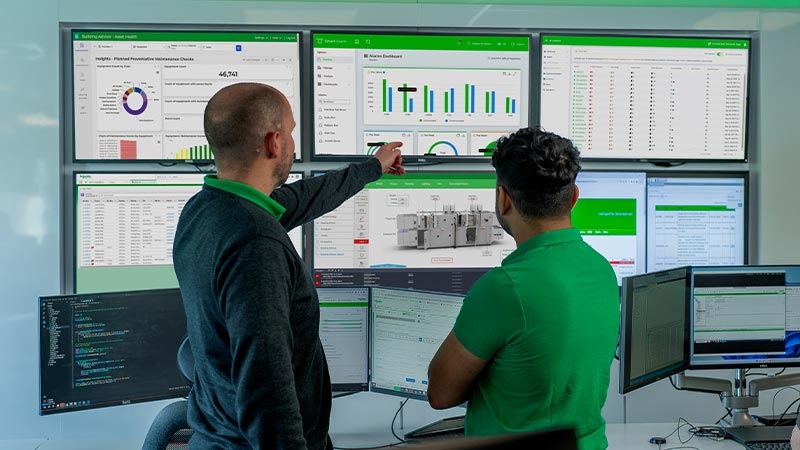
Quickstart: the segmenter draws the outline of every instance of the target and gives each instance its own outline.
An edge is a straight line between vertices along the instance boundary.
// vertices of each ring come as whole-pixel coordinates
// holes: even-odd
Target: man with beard
[[[442,344],[430,364],[428,394],[430,405],[438,409],[452,407],[468,401],[464,430],[467,436],[484,436],[568,426],[575,427],[581,450],[606,449],[605,422],[601,414],[609,385],[610,367],[617,345],[619,322],[619,293],[615,274],[609,262],[583,240],[578,229],[571,226],[571,211],[579,197],[575,180],[580,168],[579,153],[570,140],[536,128],[522,128],[498,142],[492,156],[492,164],[496,170],[496,215],[504,230],[514,238],[517,248],[498,266],[479,279],[468,292],[453,329]]]
[[[196,363],[193,386],[188,399],[188,422],[194,433],[190,441],[191,449],[255,449],[320,450],[333,448],[328,435],[331,402],[330,378],[319,335],[319,300],[311,277],[286,232],[334,209],[384,173],[404,174],[398,141],[384,145],[369,160],[285,186],[295,155],[295,144],[291,134],[296,124],[288,100],[278,89],[258,83],[240,83],[223,88],[210,99],[204,113],[204,130],[215,159],[218,174],[206,176],[202,190],[185,204],[177,228],[172,256],[187,315],[188,336]]]

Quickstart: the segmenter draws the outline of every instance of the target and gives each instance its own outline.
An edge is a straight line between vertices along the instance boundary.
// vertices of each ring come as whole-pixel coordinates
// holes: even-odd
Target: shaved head
[[[218,170],[236,170],[247,166],[252,162],[263,145],[265,137],[268,133],[280,130],[284,115],[290,107],[284,95],[276,89],[268,85],[256,83],[237,83],[223,88],[213,95],[206,106],[204,116],[204,128],[206,137],[213,153]]]

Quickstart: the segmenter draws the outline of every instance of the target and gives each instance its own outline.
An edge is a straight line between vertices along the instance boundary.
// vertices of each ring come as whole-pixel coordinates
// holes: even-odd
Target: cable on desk
[[[721,427],[713,426],[703,426],[699,427],[694,425],[682,417],[679,417],[678,422],[678,426],[670,433],[664,437],[666,439],[676,433],[679,441],[682,445],[688,443],[692,438],[696,437],[700,438],[702,437],[717,440],[722,440],[725,436],[725,432]],[[685,427],[689,427],[687,431],[691,435],[685,440],[681,435],[680,430]],[[688,448],[686,447],[670,447],[670,449],[679,448]],[[658,450],[661,450],[660,445]]]
[[[395,422],[399,414],[407,402],[408,402],[409,398],[406,398],[401,404],[397,411],[396,412],[391,423],[391,430],[394,437],[400,441],[400,443],[404,443],[407,441],[406,440],[398,436],[395,431]]]
[[[366,447],[344,447],[334,446],[334,450],[371,450],[387,448],[393,447],[397,446],[406,442],[406,441],[397,435],[394,429],[394,425],[397,418],[400,412],[408,401],[410,398],[406,398],[401,404],[395,413],[391,423],[391,430],[394,437],[400,441],[398,442],[383,445]]]

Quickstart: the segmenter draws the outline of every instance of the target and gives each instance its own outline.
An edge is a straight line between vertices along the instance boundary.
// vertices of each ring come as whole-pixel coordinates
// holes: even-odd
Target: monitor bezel
[[[743,264],[747,265],[749,261],[750,251],[750,179],[749,172],[741,170],[731,171],[672,171],[656,170],[652,171],[648,170],[646,173],[645,185],[646,191],[646,202],[649,198],[649,180],[651,177],[656,178],[708,178],[731,179],[742,179],[744,184],[743,207],[743,233],[744,238],[743,247]],[[647,253],[647,248],[649,248],[650,236],[648,235],[649,223],[650,218],[648,214],[650,205],[646,204],[645,214],[646,218],[645,240],[646,250],[646,272],[651,270],[647,265],[647,261],[650,257]]]
[[[229,33],[296,34],[297,39],[298,76],[297,81],[299,88],[298,111],[295,112],[300,122],[305,118],[306,76],[305,70],[306,62],[303,40],[305,31],[302,27],[291,26],[271,25],[267,28],[251,25],[178,24],[127,23],[67,22],[60,24],[60,30],[61,112],[63,119],[61,123],[61,143],[63,155],[74,163],[103,163],[127,165],[141,163],[182,164],[200,166],[214,165],[214,159],[135,159],[131,160],[91,158],[78,158],[75,140],[75,118],[73,40],[73,32],[153,32],[176,33]],[[301,162],[304,157],[302,150],[307,146],[307,130],[300,129],[300,141],[294,162]]]
[[[366,289],[368,299],[367,304],[366,329],[366,352],[364,356],[366,361],[366,370],[364,374],[365,383],[334,383],[332,378],[330,382],[331,386],[331,391],[335,393],[354,392],[368,392],[370,384],[370,347],[371,341],[370,337],[371,317],[372,310],[371,291],[370,286],[359,285],[357,286],[336,286],[316,287],[316,290],[323,289],[345,290]]]
[[[755,39],[753,33],[716,31],[710,32],[694,32],[686,30],[673,30],[661,32],[656,31],[618,30],[611,31],[601,30],[588,30],[584,32],[577,30],[568,30],[562,31],[551,29],[538,31],[538,45],[539,51],[538,60],[540,73],[543,56],[544,44],[543,40],[547,37],[562,36],[566,37],[629,38],[695,39],[732,40],[748,40],[747,77],[745,85],[744,126],[742,158],[652,158],[641,156],[625,158],[621,157],[582,157],[586,161],[609,162],[687,163],[747,163],[751,146],[757,144],[749,142],[755,134],[756,124],[750,122],[751,112],[755,107],[752,100],[753,85],[755,62],[753,43]],[[538,85],[532,87],[537,88],[536,98],[538,102],[535,109],[537,121],[532,123],[541,123],[542,112],[541,95],[541,78]]]
[[[523,123],[517,129],[524,127],[533,122],[534,113],[533,82],[538,75],[534,69],[534,46],[536,42],[534,30],[523,30],[495,28],[475,28],[466,30],[443,27],[430,28],[426,27],[414,28],[406,27],[377,29],[373,28],[356,29],[352,27],[339,28],[329,27],[312,27],[310,31],[310,39],[309,52],[312,58],[315,49],[314,42],[315,35],[327,34],[361,35],[408,36],[455,37],[459,36],[470,37],[505,37],[528,38],[528,65],[523,69],[528,71],[528,95],[527,104],[528,124]],[[480,156],[476,155],[464,156],[420,155],[403,154],[403,158],[406,163],[427,164],[456,163],[462,162],[471,164],[490,161],[490,154]],[[312,139],[310,144],[310,161],[358,162],[368,159],[370,155],[351,154],[347,155],[317,154],[316,141]],[[318,131],[313,101],[309,107],[312,120],[309,126],[314,137]],[[314,65],[310,64],[309,71],[311,75],[310,98],[315,98],[316,89],[313,82],[315,73]]]
[[[690,310],[689,293],[689,273],[691,268],[687,266],[673,268],[640,274],[629,277],[623,277],[621,291],[619,358],[619,394],[625,394],[687,370],[689,363],[689,316]],[[683,358],[680,363],[668,366],[649,378],[635,383],[631,381],[630,372],[630,359],[632,342],[633,304],[634,282],[645,277],[669,276],[672,272],[676,272],[682,270],[685,282],[684,321],[683,327],[684,343],[682,352]],[[679,278],[676,273],[675,280]]]
[[[44,393],[42,378],[42,368],[46,362],[41,359],[45,352],[45,346],[49,344],[43,340],[42,327],[38,326],[38,348],[39,352],[38,359],[38,391],[39,397],[38,414],[42,416],[97,409],[178,398],[187,398],[192,387],[187,383],[182,388],[160,395],[116,400],[112,402],[95,403],[65,408],[42,409],[41,401]],[[132,297],[137,298],[148,294],[153,295],[175,295],[182,300],[180,289],[175,288],[162,289],[119,291],[109,292],[49,295],[43,295],[38,298],[38,311],[42,310],[43,303],[52,300],[61,300],[68,301],[72,298],[85,297]],[[177,357],[179,344],[173,357],[175,372],[181,380],[185,380],[179,369]]]
[[[771,264],[769,265],[750,265],[728,266],[693,266],[690,271],[689,278],[689,302],[690,306],[689,327],[689,333],[688,368],[694,370],[719,369],[728,369],[771,368],[800,367],[800,356],[790,359],[768,358],[764,360],[748,359],[732,359],[725,362],[714,364],[700,364],[694,362],[693,347],[694,331],[693,327],[694,315],[694,308],[690,307],[693,301],[694,276],[696,271],[700,273],[704,272],[723,271],[729,270],[731,273],[752,271],[757,272],[761,271],[780,270],[790,267],[795,268],[800,272],[800,265],[790,264]]]

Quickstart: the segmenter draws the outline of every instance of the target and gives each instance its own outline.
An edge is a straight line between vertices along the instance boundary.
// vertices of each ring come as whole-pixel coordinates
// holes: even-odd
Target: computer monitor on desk
[[[427,370],[431,360],[441,344],[452,329],[462,304],[463,295],[423,291],[372,287],[371,334],[371,359],[372,363],[370,387],[372,391],[418,399],[426,401],[428,383]]]
[[[179,371],[177,363],[177,351],[187,332],[185,315],[179,288],[169,289],[106,293],[45,296],[39,298],[40,348],[40,385],[39,414],[43,415],[172,398],[185,397],[189,392],[189,387]]]
[[[796,373],[750,380],[745,379],[746,369],[756,367],[800,367],[800,266],[786,265],[765,266],[733,266],[693,267],[690,276],[690,316],[689,369],[735,368],[735,385],[729,380],[679,375],[674,380],[678,388],[716,393],[721,395],[723,405],[731,411],[731,417],[722,421],[723,426],[734,429],[760,425],[749,413],[749,408],[757,406],[759,391],[800,384],[800,374]]]
[[[368,390],[368,348],[370,291],[368,287],[349,287],[317,287],[320,307],[320,337],[325,353],[331,380],[331,384],[333,392],[351,392]]]
[[[637,275],[623,278],[622,283],[620,341],[620,393],[625,394],[685,370],[688,366],[688,324],[689,312],[688,308],[689,266]]]

